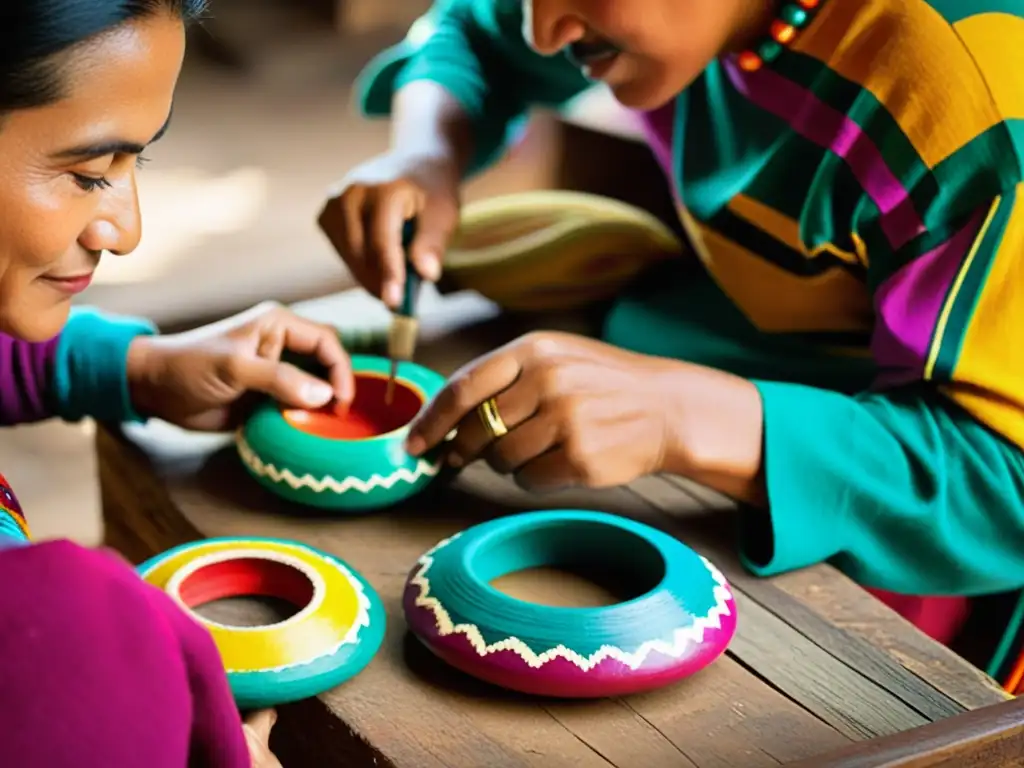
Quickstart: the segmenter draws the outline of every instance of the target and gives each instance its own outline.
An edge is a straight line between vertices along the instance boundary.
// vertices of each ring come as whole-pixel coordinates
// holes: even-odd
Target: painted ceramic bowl
[[[351,358],[356,377],[356,398],[346,414],[340,416],[329,407],[318,411],[285,408],[269,400],[257,409],[235,438],[238,452],[249,473],[269,490],[292,502],[325,509],[354,511],[381,508],[405,500],[427,486],[439,472],[441,462],[436,454],[415,459],[403,449],[410,422],[445,383],[443,376],[413,363],[401,363],[391,403],[385,401],[390,362],[384,358],[356,355]]]
[[[222,658],[236,703],[243,710],[274,706],[318,695],[344,682],[363,670],[379,649],[385,633],[385,613],[380,598],[366,580],[336,557],[299,543],[254,537],[213,539],[190,543],[170,550],[143,563],[137,570],[145,581],[167,592],[181,607],[210,632]],[[261,596],[283,599],[299,611],[283,621],[265,626],[234,626],[212,621],[195,610],[220,599],[245,596]]]
[[[736,607],[728,582],[711,563],[674,538],[641,523],[598,512],[560,510],[524,514],[488,522],[447,539],[420,558],[409,577],[404,594],[404,610],[410,629],[434,654],[464,672],[505,688],[536,695],[571,698],[620,696],[658,688],[698,672],[723,654],[736,629]],[[601,608],[552,607],[519,600],[495,589],[490,582],[509,573],[539,567],[601,572],[633,587],[638,597]]]

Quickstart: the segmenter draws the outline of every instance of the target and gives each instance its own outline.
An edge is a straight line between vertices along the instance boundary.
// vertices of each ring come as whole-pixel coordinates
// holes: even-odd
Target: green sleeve
[[[523,36],[522,0],[437,0],[429,12],[413,25],[404,41],[377,56],[362,73],[356,87],[359,106],[367,116],[390,116],[393,94],[412,81],[427,80],[440,84],[456,98],[475,124],[475,147],[468,174],[479,172],[497,160],[522,126],[527,110],[533,105],[560,107],[591,85],[564,55],[544,57],[531,50]]]
[[[757,382],[765,408],[765,465],[770,512],[745,511],[741,519],[741,548],[746,566],[758,575],[769,576],[829,560],[862,585],[908,594],[933,595],[973,595],[1018,589],[1024,584],[1024,461],[1021,450],[999,437],[940,394],[924,385],[854,397],[794,384]]]
[[[55,354],[53,377],[57,416],[70,422],[89,417],[111,422],[140,421],[131,404],[126,370],[128,349],[132,341],[140,335],[153,335],[156,328],[147,321],[134,318],[110,316],[88,307],[73,308],[70,319],[61,334]]]

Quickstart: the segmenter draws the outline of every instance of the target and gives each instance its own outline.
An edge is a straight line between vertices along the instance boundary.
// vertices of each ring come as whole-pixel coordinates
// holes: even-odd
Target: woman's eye
[[[136,167],[141,168],[150,161],[150,158],[146,157],[142,155],[138,155],[136,159]]]
[[[77,185],[86,192],[90,192],[111,187],[110,181],[103,177],[92,177],[76,173],[71,173],[72,177]]]

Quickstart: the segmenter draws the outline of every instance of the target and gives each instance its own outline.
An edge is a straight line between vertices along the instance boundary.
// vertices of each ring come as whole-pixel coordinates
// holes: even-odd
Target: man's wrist
[[[742,502],[762,505],[765,501],[763,470],[763,405],[757,387],[748,380],[721,371],[687,364],[673,379],[666,408],[667,436],[661,471],[689,478]]]

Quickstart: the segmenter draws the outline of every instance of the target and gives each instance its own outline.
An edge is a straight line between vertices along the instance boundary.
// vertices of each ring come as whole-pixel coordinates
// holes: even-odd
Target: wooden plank
[[[866,672],[906,703],[932,720],[1003,701],[1007,696],[993,680],[948,649],[916,630],[912,625],[830,566],[819,566],[769,579],[757,579],[743,569],[732,551],[718,564],[733,583],[777,616],[781,616],[804,635],[855,670]],[[675,489],[681,487],[674,477],[646,478],[632,485],[632,489],[673,519],[693,519],[692,506],[680,501]],[[701,514],[705,519],[716,518],[718,528],[725,519],[721,513],[708,505]],[[687,531],[697,547],[705,531]]]
[[[379,763],[403,768],[503,766],[635,766],[691,764],[703,768],[732,765],[771,766],[841,746],[847,739],[728,657],[689,681],[657,693],[617,702],[542,702],[491,688],[448,669],[407,637],[398,600],[407,570],[420,554],[443,537],[483,519],[520,508],[522,499],[490,504],[488,494],[471,493],[465,477],[449,489],[388,514],[333,521],[279,503],[249,481],[231,452],[208,442],[190,454],[188,446],[195,438],[156,425],[133,433],[152,450],[147,453],[100,429],[98,437],[105,511],[113,534],[131,534],[109,541],[137,561],[192,536],[251,535],[282,536],[308,542],[342,556],[369,579],[384,598],[391,621],[383,649],[366,671],[348,684],[320,698],[333,719],[282,714],[282,723],[304,724],[303,733],[281,735],[287,753],[303,766],[335,765],[319,756],[363,753]],[[566,492],[543,504],[578,506],[595,504],[591,493]],[[505,498],[497,479],[476,467],[472,475]],[[630,494],[614,493],[618,499],[640,506]]]
[[[1024,762],[1024,699],[1018,699],[969,712],[939,723],[930,724],[914,730],[873,742],[853,745],[831,754],[793,764],[792,768],[934,768],[1019,768]]]
[[[966,708],[971,709],[988,706],[1008,698],[1007,694],[987,675],[945,647],[917,631],[906,620],[862,590],[848,589],[849,581],[844,579],[821,582],[815,569],[781,575],[772,581],[781,590],[805,604],[813,605],[816,613],[830,624],[863,638],[870,646],[883,652]]]
[[[757,674],[841,732],[856,740],[901,732],[931,721],[903,702],[878,680],[867,675],[866,671],[852,668],[797,631],[784,619],[757,603],[755,599],[737,587],[736,596],[741,623],[729,652]]]

